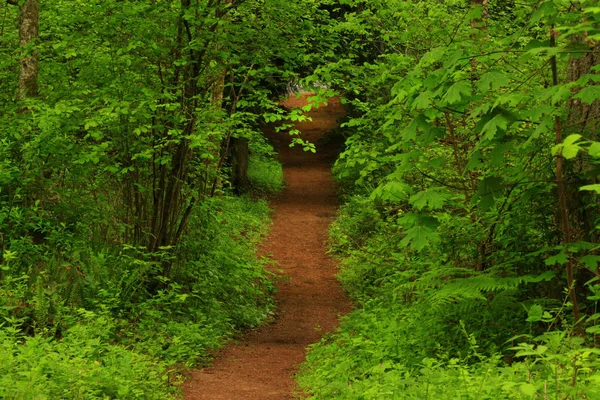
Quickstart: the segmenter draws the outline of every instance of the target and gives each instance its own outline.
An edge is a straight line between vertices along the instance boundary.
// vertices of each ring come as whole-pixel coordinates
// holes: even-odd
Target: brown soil
[[[337,200],[334,184],[330,175],[330,162],[331,149],[319,147],[320,140],[326,132],[336,127],[339,119],[343,114],[343,108],[337,99],[332,99],[327,106],[310,112],[311,121],[298,124],[303,138],[317,144],[317,154],[303,152],[300,147],[288,148],[289,139],[287,134],[270,132],[270,136],[277,142],[284,167],[286,189],[271,203],[274,210],[274,223],[260,254],[270,254],[288,279],[281,280],[275,297],[277,304],[277,317],[273,324],[251,332],[237,342],[228,346],[218,355],[213,366],[202,371],[194,371],[184,386],[185,400],[270,400],[293,399],[295,388],[293,377],[304,360],[307,346],[318,341],[323,334],[334,329],[338,323],[338,315],[349,311],[349,302],[335,278],[336,264],[326,253],[327,228],[335,215]],[[300,98],[293,97],[282,103],[286,107],[296,107],[306,104],[306,94]]]

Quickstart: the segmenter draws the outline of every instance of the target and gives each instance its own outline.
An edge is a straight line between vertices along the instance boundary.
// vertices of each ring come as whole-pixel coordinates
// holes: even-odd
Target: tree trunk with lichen
[[[37,96],[38,92],[38,56],[35,44],[39,31],[39,5],[38,0],[27,0],[20,5],[19,22],[19,41],[22,51],[19,63],[18,87],[17,98],[19,100]]]

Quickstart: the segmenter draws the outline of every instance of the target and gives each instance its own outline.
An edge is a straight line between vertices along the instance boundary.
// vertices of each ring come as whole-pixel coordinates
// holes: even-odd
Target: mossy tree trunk
[[[38,93],[38,55],[34,45],[39,33],[39,5],[38,0],[27,0],[20,5],[19,22],[19,43],[22,49],[22,53],[19,62],[18,88],[17,99],[23,100],[29,97],[35,97]]]

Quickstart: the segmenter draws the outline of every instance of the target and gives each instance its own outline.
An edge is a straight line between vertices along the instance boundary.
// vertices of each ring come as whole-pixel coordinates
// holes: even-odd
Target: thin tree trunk
[[[564,180],[563,163],[564,159],[562,154],[557,154],[556,161],[556,176],[557,190],[558,210],[562,235],[562,244],[567,245],[572,242],[571,229],[571,224],[569,218],[569,210],[567,200],[568,192]],[[575,272],[575,264],[569,254],[566,264],[566,275],[569,294],[573,309],[573,314],[576,330],[580,332],[580,313],[574,276]],[[560,117],[555,115],[555,141],[557,145],[563,142],[563,129]],[[558,80],[557,61],[554,55],[549,62],[551,62],[552,82],[555,87],[559,84]],[[550,46],[554,47],[556,44],[554,27],[550,28]]]

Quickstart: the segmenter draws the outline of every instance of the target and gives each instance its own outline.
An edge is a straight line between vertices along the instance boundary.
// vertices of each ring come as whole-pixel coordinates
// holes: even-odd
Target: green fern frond
[[[468,301],[473,302],[486,299],[485,293],[513,290],[524,284],[551,280],[556,275],[551,270],[537,276],[528,275],[513,277],[501,277],[492,272],[479,273],[475,271],[462,268],[443,267],[428,271],[415,281],[399,286],[399,290],[405,295],[410,292],[422,301],[424,305],[436,310],[453,303]]]

